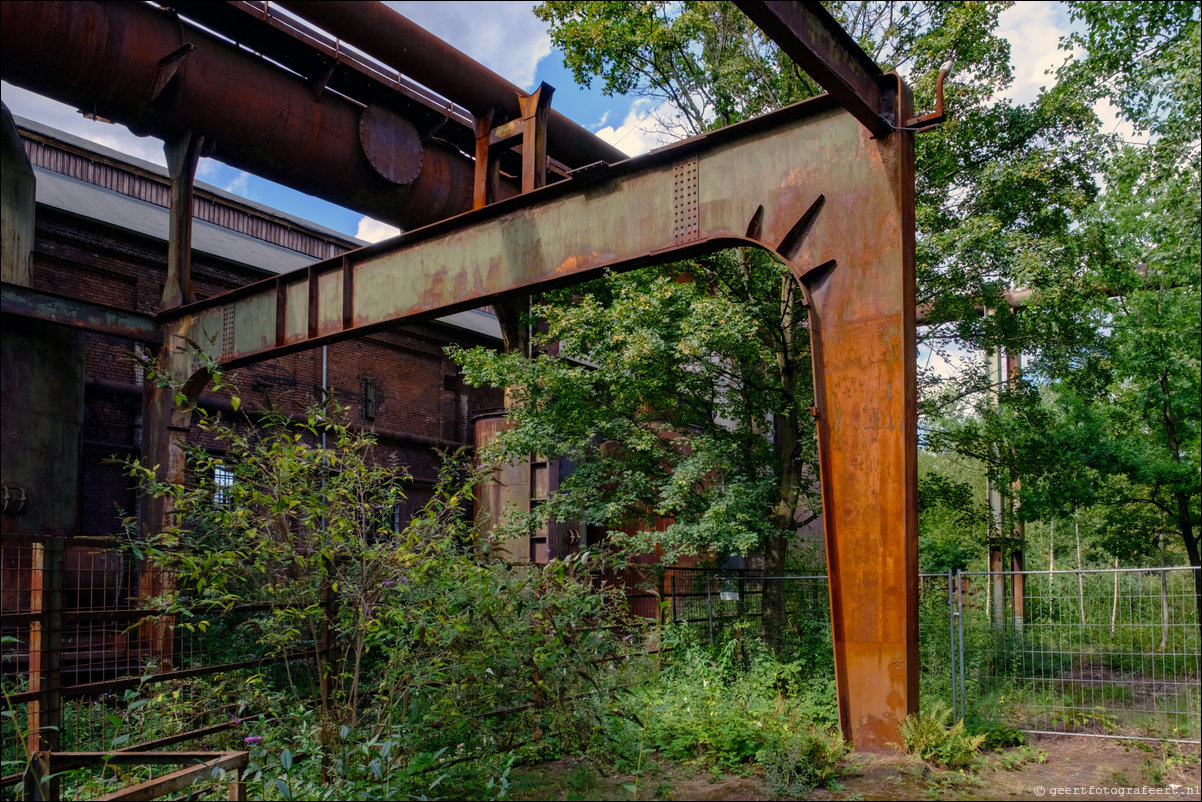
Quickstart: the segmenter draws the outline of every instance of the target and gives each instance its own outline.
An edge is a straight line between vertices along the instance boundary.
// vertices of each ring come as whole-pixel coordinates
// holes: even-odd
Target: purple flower
[[[244,743],[249,744],[256,744],[261,743],[263,739],[262,736],[248,736],[244,738]]]
[[[384,587],[390,587],[394,584],[392,580],[386,580],[382,583]]]
[[[402,582],[407,582],[409,581],[407,575],[403,575],[399,577],[399,581]]]

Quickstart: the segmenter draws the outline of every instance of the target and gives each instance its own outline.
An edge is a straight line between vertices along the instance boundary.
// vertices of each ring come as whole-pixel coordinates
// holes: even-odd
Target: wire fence
[[[919,609],[921,705],[943,701],[961,718],[1011,726],[1030,732],[1200,743],[1202,720],[1200,637],[1194,567],[1166,568],[1023,572],[963,572],[920,575]],[[808,660],[814,670],[833,672],[833,663],[821,658],[832,650],[826,576],[821,575],[765,577],[754,572],[672,568],[665,570],[654,591],[630,595],[634,611],[662,619],[699,628],[699,637],[717,640],[760,623],[766,593],[780,592],[787,612],[781,657]]]
[[[4,785],[16,782],[28,754],[36,750],[153,749],[206,739],[211,748],[223,748],[220,735],[237,725],[238,677],[282,667],[285,655],[268,659],[253,653],[256,636],[245,626],[256,610],[239,608],[212,619],[204,630],[168,616],[160,601],[176,579],[109,540],[6,536],[2,546],[3,691]],[[1082,571],[923,574],[919,584],[921,704],[943,701],[963,717],[1007,724],[1028,731],[1198,743],[1202,709],[1199,626],[1193,568],[1171,568]],[[777,645],[782,659],[805,662],[808,677],[834,678],[827,576],[762,576],[762,572],[669,568],[628,583],[630,611],[643,618],[693,627],[701,640],[760,637],[766,601],[775,598],[785,613]]]
[[[210,743],[237,725],[239,678],[281,662],[252,653],[256,639],[245,627],[254,610],[237,607],[198,627],[167,614],[162,599],[176,582],[173,574],[137,557],[115,539],[6,535],[0,547],[3,589],[0,593],[0,618],[3,641],[0,658],[4,713],[0,723],[4,788],[17,784],[30,755],[39,751],[83,752],[112,749],[157,749],[208,738]]]
[[[964,572],[954,578],[959,631],[959,709],[1034,732],[1199,742],[1202,707],[1200,688],[1200,637],[1195,579],[1196,568],[1174,568],[1020,572]]]

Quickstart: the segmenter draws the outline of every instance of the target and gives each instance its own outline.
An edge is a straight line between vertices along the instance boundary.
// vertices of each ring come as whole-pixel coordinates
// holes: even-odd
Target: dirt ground
[[[1095,800],[1142,798],[1198,800],[1202,775],[1198,747],[1070,736],[1031,736],[1027,746],[982,754],[977,770],[967,773],[935,770],[913,757],[899,754],[878,755],[854,753],[848,757],[852,768],[836,790],[814,790],[804,800],[1030,800],[1066,797]],[[724,775],[696,767],[653,761],[635,789],[633,775],[602,777],[590,768],[573,760],[565,760],[514,772],[512,798],[519,800],[771,800],[761,774]]]

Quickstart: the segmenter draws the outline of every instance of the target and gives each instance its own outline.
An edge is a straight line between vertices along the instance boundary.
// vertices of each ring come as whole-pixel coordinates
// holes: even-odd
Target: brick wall
[[[353,425],[376,431],[381,439],[376,456],[408,466],[414,479],[404,511],[407,515],[428,501],[440,462],[428,441],[433,438],[447,446],[472,443],[474,414],[503,405],[501,392],[466,387],[441,349],[453,338],[465,345],[489,345],[489,341],[435,324],[420,324],[329,345],[327,363],[328,385],[346,408]],[[39,207],[31,279],[35,289],[148,314],[157,310],[165,278],[166,244],[44,207]],[[121,516],[136,513],[136,497],[113,457],[137,456],[141,442],[141,390],[133,356],[136,343],[116,337],[88,333],[85,344],[86,389],[83,440],[83,535],[113,534],[118,530]],[[322,376],[322,351],[320,347],[244,367],[232,374],[245,410],[272,408],[298,414],[314,398]],[[198,297],[208,297],[264,277],[260,271],[202,256],[195,260],[193,278]],[[375,392],[372,419],[367,418],[365,391],[369,379]],[[206,394],[219,403],[229,391]]]

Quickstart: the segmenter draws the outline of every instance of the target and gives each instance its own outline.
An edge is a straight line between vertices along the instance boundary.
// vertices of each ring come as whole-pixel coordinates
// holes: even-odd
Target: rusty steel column
[[[866,140],[856,157],[839,159],[850,182],[866,190],[873,182],[860,174],[872,174],[876,191],[828,197],[791,265],[808,292],[826,544],[840,719],[843,732],[859,749],[882,750],[900,742],[898,725],[918,708],[917,431],[914,216],[914,160],[912,134],[899,132]],[[910,114],[910,90],[897,78],[894,93],[903,120]],[[797,167],[804,180],[816,168],[805,163]]]
[[[187,130],[177,138],[166,142],[164,147],[171,183],[167,268],[167,274],[159,309],[173,308],[196,300],[192,285],[191,264],[191,242],[194,176],[205,138]]]
[[[164,382],[148,377],[143,398],[143,441],[142,458],[146,466],[154,468],[157,481],[183,486],[186,478],[186,448],[191,425],[191,409],[198,400],[210,377],[207,370],[193,371],[191,356],[183,342],[170,346],[165,344],[159,348],[156,369],[161,377],[191,377],[180,388],[163,386]],[[154,659],[158,672],[170,668],[174,659],[171,617],[164,616],[140,625],[138,642],[144,657]],[[140,521],[144,535],[155,534],[176,523],[171,499],[144,496]],[[174,590],[174,576],[146,560],[139,575],[139,596],[144,600],[162,597]]]
[[[0,255],[0,275],[4,282],[27,287],[30,283],[31,256],[34,245],[36,179],[9,109],[6,105],[0,108],[0,122],[2,138],[0,142]]]

